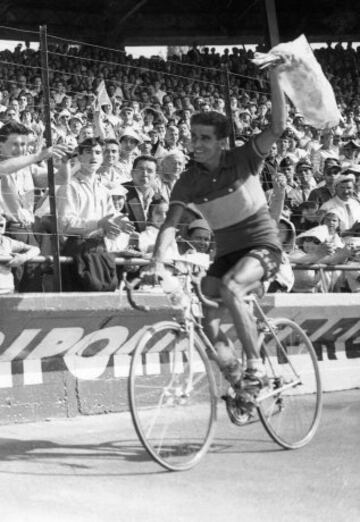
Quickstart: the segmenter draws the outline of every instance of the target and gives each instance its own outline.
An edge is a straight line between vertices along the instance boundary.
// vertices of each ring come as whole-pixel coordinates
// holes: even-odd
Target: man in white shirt
[[[360,203],[354,196],[354,192],[355,178],[354,174],[344,169],[344,170],[335,181],[335,189],[336,195],[325,203],[320,208],[320,213],[326,213],[324,212],[335,208],[341,213],[342,229],[345,230],[352,228],[356,222],[360,222]]]
[[[64,255],[77,255],[98,246],[105,247],[104,236],[112,237],[117,236],[122,231],[132,231],[133,227],[127,221],[114,223],[112,219],[116,212],[109,190],[98,180],[97,172],[103,159],[102,141],[97,138],[88,138],[79,145],[79,155],[80,169],[74,175],[69,183],[60,187],[57,193],[59,222],[59,232],[67,238],[64,248]]]
[[[38,246],[33,234],[34,214],[34,188],[39,181],[30,167],[49,158],[66,158],[68,148],[64,145],[57,145],[32,154],[27,154],[27,142],[29,131],[23,124],[12,121],[4,125],[0,130],[0,211],[5,217],[7,221],[7,235],[26,244]],[[32,286],[34,278],[20,266],[15,273],[15,281],[16,289],[20,291],[40,291],[41,287]],[[47,176],[47,172],[41,173],[40,178]]]

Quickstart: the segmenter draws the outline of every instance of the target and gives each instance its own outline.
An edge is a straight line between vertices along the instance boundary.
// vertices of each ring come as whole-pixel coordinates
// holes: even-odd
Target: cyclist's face
[[[191,147],[194,153],[194,160],[210,168],[218,166],[222,150],[225,145],[225,139],[220,139],[216,136],[215,127],[206,125],[193,125],[191,128]]]

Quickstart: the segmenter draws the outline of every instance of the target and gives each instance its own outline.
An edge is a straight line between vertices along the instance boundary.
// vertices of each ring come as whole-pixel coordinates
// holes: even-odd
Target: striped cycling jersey
[[[217,257],[239,250],[256,246],[266,246],[281,249],[276,225],[269,213],[265,196],[259,178],[258,174],[261,169],[264,157],[257,148],[255,140],[250,140],[246,145],[227,151],[223,151],[219,167],[211,172],[202,165],[194,161],[184,172],[174,186],[170,199],[170,204],[179,204],[185,206],[193,202],[208,222],[214,232],[217,249]]]

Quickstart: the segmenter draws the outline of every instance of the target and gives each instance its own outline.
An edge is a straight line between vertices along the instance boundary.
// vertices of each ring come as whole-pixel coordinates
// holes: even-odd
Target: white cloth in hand
[[[325,76],[319,63],[316,59],[305,36],[301,36],[290,42],[278,44],[267,53],[255,53],[255,57],[252,61],[261,68],[275,65],[279,78],[280,86],[304,118],[305,123],[319,129],[333,128],[339,124],[340,114],[332,87]]]

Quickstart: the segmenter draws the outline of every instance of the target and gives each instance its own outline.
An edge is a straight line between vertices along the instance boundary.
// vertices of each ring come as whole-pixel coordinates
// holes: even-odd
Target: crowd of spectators
[[[58,42],[49,46],[50,110],[53,143],[67,152],[54,156],[58,226],[62,254],[72,256],[101,252],[150,254],[167,210],[172,187],[191,158],[190,118],[193,112],[214,110],[226,114],[224,70],[228,68],[230,81],[229,102],[236,145],[242,145],[267,126],[271,117],[271,105],[266,74],[257,69],[251,61],[253,51],[235,47],[220,54],[213,48],[198,49],[196,44],[185,54],[164,59],[157,57],[135,59],[124,52],[107,50],[98,47]],[[260,174],[270,208],[280,203],[277,219],[284,250],[284,270],[272,287],[273,291],[314,292],[321,291],[360,291],[360,264],[357,272],[360,225],[360,48],[354,49],[351,44],[328,45],[314,52],[333,87],[342,118],[336,128],[320,132],[308,125],[289,101],[287,129],[270,151]],[[39,51],[19,45],[14,52],[0,52],[0,171],[11,173],[1,179],[0,214],[7,228],[0,227],[0,254],[23,255],[23,263],[40,251],[45,255],[51,254],[51,239],[54,229],[47,185],[47,156],[44,152],[45,111]],[[178,242],[172,246],[169,256],[174,257],[193,250],[214,256],[211,231],[195,207],[188,207],[179,231]],[[24,268],[15,275],[15,288],[22,291],[51,289],[50,267]],[[353,270],[288,270],[291,263],[303,265],[318,263],[325,265],[347,264]],[[63,283],[66,290],[77,290],[69,271],[63,270]],[[23,156],[29,157],[24,165],[12,161]],[[9,267],[1,263],[0,268],[8,277]],[[10,247],[5,237],[19,241]],[[18,258],[11,266],[18,271],[20,263]]]

